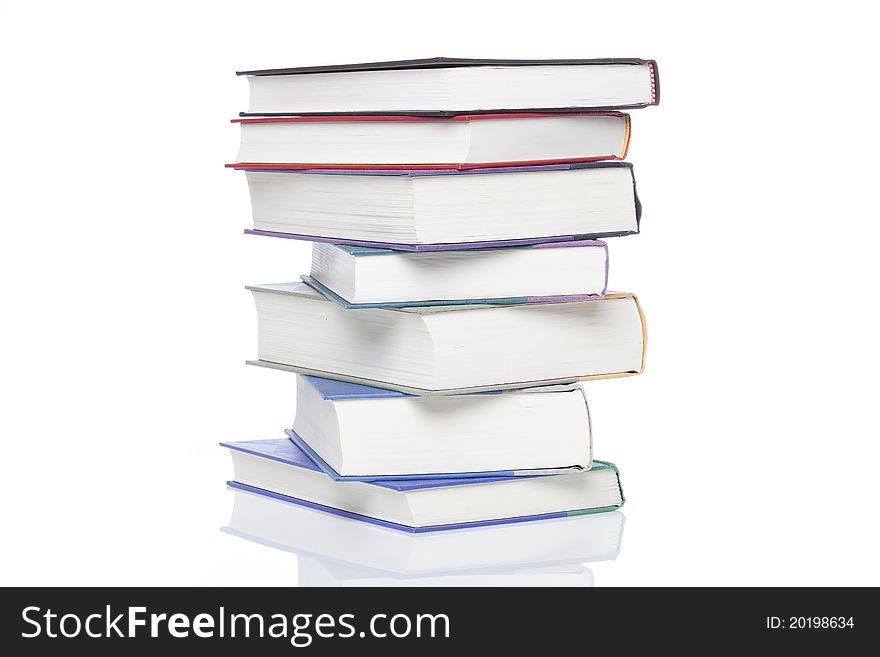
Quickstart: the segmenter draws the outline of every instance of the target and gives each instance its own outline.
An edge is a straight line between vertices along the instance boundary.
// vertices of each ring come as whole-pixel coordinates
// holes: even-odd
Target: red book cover
[[[390,164],[376,163],[355,163],[275,162],[271,163],[243,161],[224,165],[228,168],[258,170],[354,169],[371,170],[456,169],[460,170],[517,166],[525,166],[613,160],[623,160],[627,155],[631,133],[631,120],[629,114],[613,111],[596,112],[510,113],[459,114],[448,116],[384,115],[325,115],[246,117],[232,119],[231,123],[248,124],[339,122],[448,122],[557,117],[621,117],[625,119],[625,132],[622,145],[618,153],[591,157],[545,159],[467,163],[456,162],[434,163],[423,163],[415,162]]]

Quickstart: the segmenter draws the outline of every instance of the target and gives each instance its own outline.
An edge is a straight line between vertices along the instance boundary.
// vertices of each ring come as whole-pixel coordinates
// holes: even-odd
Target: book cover
[[[308,275],[301,275],[302,281],[329,300],[347,309],[360,309],[383,308],[390,309],[412,307],[454,306],[467,305],[488,305],[538,303],[547,303],[592,300],[602,298],[604,294],[590,294],[568,295],[471,299],[448,300],[414,301],[367,303],[353,303],[349,302],[315,279]]]
[[[555,248],[578,247],[600,247],[604,249],[607,257],[608,247],[607,243],[601,240],[586,240],[566,241],[549,241],[526,245],[528,248]],[[394,249],[375,247],[366,247],[351,245],[336,245],[336,247],[355,257],[378,255],[390,255],[395,253]],[[488,247],[480,250],[493,250],[507,248],[505,245],[500,247]],[[606,256],[606,274],[608,269]]]
[[[568,384],[584,381],[638,375],[644,370],[647,344],[647,327],[643,311],[637,296],[631,293],[608,292],[602,299],[632,299],[640,318],[642,334],[642,354],[638,370],[632,370],[539,380],[513,381],[490,385],[439,389],[420,388],[330,371],[325,371],[299,365],[293,365],[260,359],[246,360],[247,364],[251,365],[382,388],[409,394],[421,396],[463,394],[488,391],[513,390],[533,387]],[[248,290],[284,294],[329,302],[305,284],[276,284],[260,286],[246,286]],[[428,310],[435,312],[450,312],[477,311],[478,307],[457,305],[459,306],[443,306],[427,309],[417,308],[383,309],[388,312],[418,312]],[[602,300],[591,300],[572,303],[602,303]]]
[[[359,476],[355,475],[341,475],[310,447],[306,441],[291,429],[284,429],[291,442],[309,457],[312,462],[325,474],[335,481],[341,481],[362,482],[448,480],[464,480],[510,478],[519,477],[548,476],[590,470],[589,464],[566,467],[529,470],[499,470],[493,471],[450,473],[378,475]]]
[[[656,61],[651,59],[631,58],[578,58],[532,59],[478,58],[462,58],[434,57],[374,62],[265,69],[237,71],[236,76],[280,75],[387,70],[437,68],[452,68],[474,66],[529,66],[604,65],[615,64],[643,65],[649,64],[656,68]]]
[[[266,69],[237,71],[238,76],[269,76],[392,70],[474,67],[515,67],[519,66],[622,65],[649,66],[651,102],[622,105],[613,105],[597,107],[531,108],[521,108],[510,110],[504,108],[473,111],[469,114],[489,113],[494,114],[503,113],[542,112],[540,113],[605,110],[635,109],[660,104],[660,83],[659,72],[656,61],[652,59],[628,58],[556,59],[482,59],[436,57],[430,58],[334,65]],[[455,111],[431,110],[430,111],[400,112],[400,114],[423,116],[450,116],[460,113]],[[253,113],[241,112],[239,116],[284,116],[284,113]],[[351,112],[358,115],[371,114],[370,112]],[[375,114],[389,114],[389,112],[376,112]],[[315,112],[300,115],[322,114]]]
[[[573,516],[616,510],[617,506],[565,511],[480,521],[416,527],[387,521],[355,513],[229,480],[226,484],[232,488],[259,494],[315,509],[397,530],[415,533],[450,530]],[[219,443],[223,447],[315,472],[324,473],[308,456],[292,442],[286,438],[239,442]],[[363,482],[363,485],[379,486],[400,492],[412,491],[431,488],[487,484],[518,479],[513,476],[497,476],[450,479],[430,479],[390,480]],[[592,470],[612,469],[619,478],[618,470],[612,463],[594,460]],[[621,487],[621,507],[625,501]]]
[[[362,384],[336,380],[314,376],[304,375],[303,378],[319,393],[323,400],[330,401],[352,399],[380,399],[404,397],[413,397],[409,394]]]
[[[368,386],[383,387],[389,390],[418,396],[451,395],[514,390],[544,386],[560,385],[592,380],[615,378],[637,375],[640,371],[617,372],[613,373],[541,380],[512,382],[503,384],[434,390],[419,388],[355,376],[259,359],[246,360],[248,365],[325,378],[329,378]]]
[[[553,159],[466,163],[466,162],[392,164],[382,163],[362,164],[289,162],[290,163],[242,161],[226,164],[225,168],[257,170],[332,170],[336,169],[353,170],[410,170],[415,168],[429,170],[457,170],[542,165],[562,163],[594,162],[625,159],[629,146],[632,132],[630,115],[622,112],[605,111],[601,112],[517,112],[493,114],[487,113],[479,114],[469,113],[453,114],[446,116],[420,116],[412,114],[345,114],[243,117],[232,119],[232,123],[245,124],[359,122],[465,122],[498,119],[519,119],[555,117],[621,117],[625,122],[623,141],[618,152],[614,154]]]
[[[607,292],[609,269],[608,244],[600,240],[575,240],[566,242],[547,242],[525,245],[529,248],[599,247],[605,250],[604,282],[602,290],[595,294],[556,295],[445,300],[387,302],[365,303],[351,303],[310,275],[302,275],[301,280],[328,299],[347,309],[370,308],[393,308],[488,304],[512,304],[581,301],[602,298]],[[395,250],[383,248],[358,247],[350,245],[333,245],[356,257],[393,254]]]
[[[370,249],[385,249],[414,252],[476,249],[515,246],[546,245],[553,243],[568,243],[637,234],[640,229],[642,208],[633,175],[633,199],[635,211],[636,230],[614,231],[587,234],[547,236],[541,237],[454,243],[413,244],[360,240],[313,235],[273,232],[257,229],[245,229],[245,234],[362,247]],[[572,170],[594,168],[628,168],[632,174],[633,166],[627,162],[579,162],[575,163],[557,163],[529,166],[513,166],[476,169],[350,169],[278,169],[296,174],[375,176],[407,176],[412,177],[450,175],[485,175],[509,173],[521,173],[537,171]],[[245,165],[230,165],[237,170],[257,170]]]
[[[317,391],[324,400],[329,401],[352,399],[374,399],[404,397],[417,397],[406,393],[368,385],[307,375],[303,375],[304,379]],[[491,390],[472,394],[488,395],[493,394],[502,394],[502,390]]]
[[[415,177],[453,175],[484,175],[500,173],[520,173],[536,171],[571,170],[593,168],[623,168],[634,169],[630,162],[614,161],[588,162],[553,161],[537,164],[506,164],[502,166],[489,166],[477,168],[459,168],[452,166],[437,168],[426,166],[399,168],[389,168],[384,166],[364,165],[357,167],[352,166],[329,168],[314,167],[302,168],[286,164],[270,165],[274,171],[288,171],[300,174],[329,175],[382,176],[402,176]],[[250,171],[264,171],[263,165],[255,166],[250,163],[232,163],[224,166],[237,170]]]
[[[370,250],[386,250],[410,252],[430,252],[456,250],[464,250],[521,246],[527,246],[551,243],[568,244],[588,239],[634,235],[639,231],[623,231],[607,232],[584,235],[571,235],[473,242],[421,244],[413,244],[389,242],[380,242],[310,235],[274,232],[257,229],[245,229],[244,234],[294,240],[327,243],[339,246],[361,247]]]

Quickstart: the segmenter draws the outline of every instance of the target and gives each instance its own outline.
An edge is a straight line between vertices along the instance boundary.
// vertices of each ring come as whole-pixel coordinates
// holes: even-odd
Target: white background
[[[663,103],[634,113],[631,156],[644,206],[642,234],[611,242],[611,287],[639,292],[651,331],[646,372],[640,377],[589,383],[597,457],[617,461],[625,478],[627,526],[618,560],[590,565],[597,585],[880,584],[878,509],[877,331],[877,70],[875,19],[865,12],[870,3],[820,3],[502,2],[274,2],[3,2],[0,18],[2,145],[0,265],[2,269],[2,530],[0,584],[294,584],[297,557],[219,533],[229,516],[231,463],[218,441],[276,437],[294,420],[294,376],[243,365],[256,351],[255,312],[244,284],[292,280],[308,269],[309,244],[244,236],[251,210],[243,175],[223,168],[237,153],[237,128],[227,122],[246,106],[247,86],[234,70],[424,57],[649,57],[659,60]]]

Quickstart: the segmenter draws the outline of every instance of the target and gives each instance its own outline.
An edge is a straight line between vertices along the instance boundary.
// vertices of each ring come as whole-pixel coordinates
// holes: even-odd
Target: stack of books
[[[644,366],[646,331],[640,304],[633,294],[608,291],[608,246],[600,238],[637,234],[641,211],[631,165],[623,162],[630,140],[630,117],[619,110],[658,104],[657,63],[638,59],[570,60],[469,60],[443,58],[337,66],[249,71],[250,107],[241,117],[241,150],[233,168],[246,172],[253,208],[252,234],[313,241],[311,272],[300,281],[252,286],[260,332],[257,365],[297,373],[296,421],[282,438],[228,443],[236,470],[230,487],[413,533],[562,517],[615,510],[625,502],[616,466],[593,458],[590,414],[580,381],[639,374]]]

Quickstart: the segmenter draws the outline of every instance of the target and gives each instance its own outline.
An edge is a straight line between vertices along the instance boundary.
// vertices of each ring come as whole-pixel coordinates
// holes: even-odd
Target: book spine
[[[623,144],[622,148],[619,154],[618,159],[622,160],[626,158],[627,155],[631,137],[631,118],[629,114],[625,114],[625,132]]]
[[[651,105],[658,105],[660,101],[660,88],[659,71],[655,60],[646,60],[647,65],[649,70],[651,91]]]

